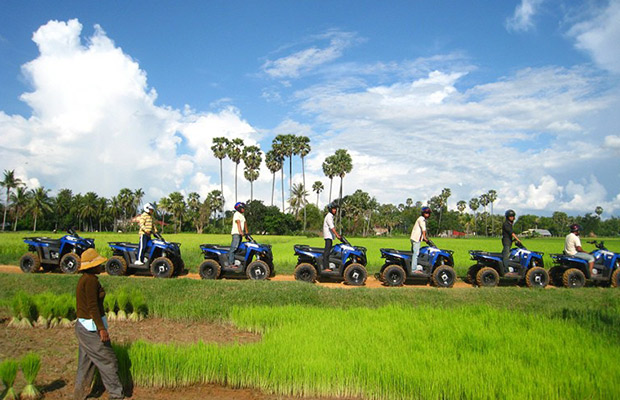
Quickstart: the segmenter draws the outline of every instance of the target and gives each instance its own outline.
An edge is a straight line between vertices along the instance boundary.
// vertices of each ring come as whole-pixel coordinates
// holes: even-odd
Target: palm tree
[[[336,175],[340,177],[339,203],[339,205],[342,201],[343,187],[343,179],[346,174],[351,172],[353,166],[351,157],[346,150],[342,149],[337,149],[334,155],[334,166]],[[342,209],[340,206],[338,218],[340,222],[341,216]]]
[[[311,152],[310,139],[305,136],[298,136],[295,140],[295,153],[299,155],[301,159],[302,163],[302,170],[303,184],[304,188],[306,187],[305,176],[305,162],[304,164],[305,157]],[[303,210],[304,212],[304,217],[303,230],[306,231],[306,209],[305,206]]]
[[[30,193],[25,186],[20,186],[16,188],[15,192],[11,193],[10,199],[14,212],[14,226],[13,231],[16,231],[18,220],[22,215],[24,211],[27,206],[30,199]]]
[[[131,213],[132,218],[135,211],[134,206],[134,195],[133,191],[128,188],[123,188],[119,191],[118,198],[121,207],[123,211],[123,216],[125,227],[127,226],[128,218],[128,214]]]
[[[296,150],[295,145],[296,139],[295,135],[288,134],[286,135],[277,135],[273,140],[272,145],[279,145],[280,153],[283,157],[289,157],[289,197],[292,196],[292,155],[296,154]]]
[[[290,209],[294,214],[297,219],[299,215],[299,210],[307,205],[307,200],[308,192],[301,183],[299,184],[294,184],[293,187],[292,195],[289,199]]]
[[[10,194],[11,190],[20,186],[24,185],[21,179],[15,177],[14,170],[4,170],[4,176],[2,181],[0,181],[0,186],[6,188],[6,194],[5,203],[4,214],[3,218],[2,231],[5,231],[6,218],[8,209],[9,208]]]
[[[157,204],[157,207],[161,215],[161,230],[163,234],[166,214],[172,210],[172,203],[169,197],[162,197]]]
[[[47,212],[51,212],[52,210],[51,200],[48,195],[50,189],[45,189],[42,187],[38,187],[38,188],[31,190],[31,195],[30,200],[27,207],[28,211],[32,214],[34,221],[33,232],[36,232],[37,221],[38,217],[42,216]]]
[[[600,217],[604,210],[603,209],[601,206],[597,206],[595,209],[595,212],[599,218],[600,218]]]
[[[316,205],[318,209],[319,207],[319,195],[324,189],[324,187],[321,181],[315,181],[312,187],[312,189],[317,195],[317,200]]]
[[[189,217],[192,221],[196,229],[196,233],[202,233],[204,222],[203,217],[202,219],[200,211],[202,203],[201,203],[199,194],[195,192],[188,193],[187,201],[187,205],[189,214]]]
[[[440,209],[439,217],[437,234],[441,233],[441,224],[442,216],[444,208],[448,209],[447,208],[447,201],[448,199],[451,195],[451,190],[448,188],[444,188],[438,198],[439,202],[439,211]]]
[[[83,204],[80,210],[79,216],[84,220],[88,220],[88,231],[91,231],[93,226],[92,221],[93,216],[97,215],[97,201],[98,197],[96,193],[92,192],[85,193],[83,200]]]
[[[489,203],[490,203],[491,207],[491,219],[492,225],[491,230],[492,236],[494,233],[494,214],[493,205],[494,203],[497,199],[497,192],[494,190],[489,190],[487,194]]]
[[[485,225],[484,229],[485,233],[485,236],[488,236],[488,215],[486,209],[486,208],[489,203],[489,198],[488,193],[486,193],[481,195],[479,199],[481,204],[484,208]]]
[[[259,147],[255,146],[249,146],[243,149],[243,160],[245,164],[244,175],[247,180],[250,181],[251,187],[251,202],[253,199],[253,183],[259,176],[259,171],[260,165],[262,161],[262,153]]]
[[[265,162],[267,167],[272,174],[272,187],[271,202],[271,206],[275,205],[274,204],[275,176],[276,172],[283,168],[283,160],[276,151],[272,149],[266,153]]]
[[[141,208],[142,204],[142,200],[145,194],[141,187],[140,189],[135,190],[133,194],[134,196],[134,205],[138,213]]]
[[[55,223],[55,230],[58,230],[59,226],[58,227],[59,221],[62,217],[64,223],[72,223],[71,217],[68,218],[66,217],[72,215],[71,210],[72,209],[73,195],[71,190],[66,188],[58,191],[58,193],[54,199],[53,204]],[[69,226],[64,226],[61,228],[65,229],[69,228]]]
[[[330,183],[329,198],[328,203],[331,203],[333,178],[337,175],[334,166],[334,156],[332,155],[333,156],[328,156],[323,163],[322,166],[323,171],[326,176],[330,179]]]
[[[182,222],[182,218],[185,211],[186,205],[183,195],[179,192],[174,192],[169,195],[169,197],[171,204],[171,211],[175,220],[175,233],[178,233],[181,228]]]
[[[457,208],[462,215],[464,211],[467,207],[467,203],[463,200],[461,200],[457,202]]]
[[[237,191],[237,186],[238,166],[242,159],[244,143],[242,139],[236,138],[228,143],[227,150],[227,155],[235,164],[235,204],[238,200]]]
[[[477,216],[476,212],[479,207],[480,203],[478,198],[475,197],[469,200],[469,208],[473,211],[474,221],[474,233],[476,233],[477,223]]]
[[[217,211],[222,212],[224,204],[224,200],[223,196],[221,192],[217,190],[214,190],[207,194],[206,203],[207,201],[210,213],[213,214],[215,219]]]
[[[215,157],[219,159],[220,163],[220,175],[221,193],[223,193],[223,174],[222,161],[227,155],[227,151],[229,144],[229,140],[224,137],[217,137],[213,138],[211,150],[213,151]]]
[[[281,174],[281,182],[282,202],[282,212],[285,212],[284,189],[284,169],[283,164],[285,156],[285,149],[282,143],[276,142],[274,138],[272,145],[272,149],[275,153],[275,157],[282,163],[282,168],[280,168]]]

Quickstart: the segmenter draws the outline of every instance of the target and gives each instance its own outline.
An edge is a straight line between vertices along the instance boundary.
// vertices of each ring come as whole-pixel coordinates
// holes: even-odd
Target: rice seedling
[[[56,301],[56,297],[53,293],[45,292],[34,296],[34,301],[36,305],[39,315],[37,320],[34,326],[41,328],[46,328],[50,327],[51,320],[53,320],[56,315],[53,315],[54,311],[54,306]]]
[[[106,313],[106,317],[108,321],[115,321],[117,317],[116,310],[116,295],[112,293],[106,293],[106,295],[104,299],[104,309]]]
[[[55,309],[59,312],[57,316],[59,319],[58,325],[62,327],[72,327],[76,319],[76,299],[72,296],[68,294],[62,294],[57,297]]]
[[[131,302],[130,300],[132,311],[128,317],[130,321],[137,322],[147,317],[148,311],[148,307],[143,295],[141,291],[137,288],[133,288],[130,293]]]
[[[14,323],[11,325],[20,328],[33,328],[33,323],[38,317],[37,309],[36,305],[31,296],[23,291],[19,291],[14,297],[12,301],[12,309],[17,313],[14,316]]]
[[[18,364],[16,360],[10,359],[5,359],[0,365],[0,378],[5,388],[1,398],[4,400],[16,400],[19,398],[13,386],[16,378],[18,369]]]
[[[130,300],[130,296],[128,292],[124,287],[116,293],[116,300],[118,305],[117,318],[115,318],[119,321],[127,321],[127,308]]]
[[[21,399],[34,400],[41,398],[41,393],[35,385],[36,378],[39,372],[41,364],[40,356],[36,353],[31,352],[25,355],[20,361],[20,365],[26,384],[21,393]]]

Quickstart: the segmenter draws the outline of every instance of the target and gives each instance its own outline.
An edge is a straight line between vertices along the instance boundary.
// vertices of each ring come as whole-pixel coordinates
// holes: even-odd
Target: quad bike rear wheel
[[[269,278],[270,274],[270,269],[267,263],[261,260],[256,260],[251,262],[246,269],[246,275],[248,279],[253,280],[265,280]]]
[[[442,288],[452,288],[456,280],[456,273],[452,267],[448,265],[442,265],[437,267],[433,273],[431,278],[433,285]]]
[[[360,286],[364,285],[367,278],[367,272],[365,268],[361,264],[357,263],[352,263],[348,266],[347,266],[344,272],[344,277],[345,283],[354,286]]]
[[[160,257],[153,260],[150,264],[150,270],[152,275],[157,278],[170,278],[174,271],[174,265],[170,259],[166,257]]]
[[[477,272],[476,277],[476,282],[478,286],[483,287],[494,287],[498,285],[499,281],[499,276],[498,272],[494,269],[490,267],[483,267]]]
[[[562,287],[563,285],[562,274],[563,276],[563,270],[562,268],[558,266],[554,266],[548,271],[549,279],[549,283],[554,286],[558,287]]]
[[[477,264],[475,264],[468,269],[467,274],[465,278],[466,283],[468,283],[475,286],[476,284],[476,278],[478,271],[482,268]]]
[[[317,272],[315,268],[312,264],[308,263],[301,263],[296,266],[294,273],[295,280],[312,283],[316,282]]]
[[[127,264],[125,260],[122,256],[113,256],[108,259],[105,265],[105,269],[108,275],[117,276],[122,276],[127,274]]]
[[[77,254],[73,253],[67,253],[61,258],[59,266],[62,272],[66,274],[73,274],[77,272],[81,264],[80,258]]]
[[[199,274],[202,279],[209,279],[211,280],[219,278],[221,273],[221,266],[216,260],[210,259],[206,259],[199,267]]]
[[[611,286],[615,288],[616,288],[620,287],[620,268],[617,267],[615,271],[612,273],[611,280]]]
[[[545,288],[549,282],[549,276],[547,272],[544,268],[538,267],[534,267],[529,269],[526,273],[525,282],[527,287],[532,288]]]
[[[394,287],[403,285],[406,279],[406,273],[404,269],[399,265],[393,265],[386,266],[382,274],[382,281],[388,286]]]
[[[38,255],[34,252],[30,252],[24,254],[20,259],[20,269],[25,273],[34,273],[39,271],[41,267],[41,263]]]
[[[563,283],[566,288],[580,288],[584,286],[586,279],[584,273],[580,270],[575,268],[571,268],[564,272],[563,277]]]

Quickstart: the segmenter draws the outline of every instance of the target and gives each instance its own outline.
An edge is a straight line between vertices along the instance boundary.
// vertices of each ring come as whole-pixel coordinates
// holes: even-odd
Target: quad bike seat
[[[226,251],[230,250],[230,245],[225,245],[207,244],[203,244],[199,246],[202,248],[207,248],[222,251]]]
[[[51,245],[59,245],[60,243],[60,239],[53,239],[45,237],[28,237],[30,238],[25,238],[25,239],[38,242],[41,243],[43,243]]]
[[[112,245],[125,247],[138,249],[139,245],[134,243],[126,242],[109,242],[109,245]]]
[[[381,249],[381,251],[397,254],[408,256],[412,256],[414,252],[410,251],[403,250],[387,249]]]
[[[325,248],[319,247],[313,247],[306,245],[295,245],[294,247],[296,250],[303,251],[311,252],[316,253],[323,253],[324,249]]]

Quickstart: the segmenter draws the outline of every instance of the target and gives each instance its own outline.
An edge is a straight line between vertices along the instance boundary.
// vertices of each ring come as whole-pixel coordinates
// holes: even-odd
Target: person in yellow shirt
[[[140,237],[139,242],[138,255],[134,265],[144,265],[144,253],[146,246],[148,242],[151,238],[151,233],[157,233],[157,229],[154,224],[153,215],[155,210],[155,206],[151,203],[147,203],[144,207],[144,212],[140,216],[138,220],[139,225],[140,229],[139,232]]]

